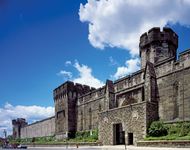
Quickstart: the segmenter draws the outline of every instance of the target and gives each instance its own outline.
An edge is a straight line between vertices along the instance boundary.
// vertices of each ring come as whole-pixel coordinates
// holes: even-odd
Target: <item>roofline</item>
[[[188,49],[187,49],[179,53],[179,55],[182,55],[186,53],[190,52],[190,48]]]
[[[43,122],[47,120],[55,118],[55,115],[50,117],[37,121],[32,123],[25,126],[23,127],[27,127],[38,123]]]

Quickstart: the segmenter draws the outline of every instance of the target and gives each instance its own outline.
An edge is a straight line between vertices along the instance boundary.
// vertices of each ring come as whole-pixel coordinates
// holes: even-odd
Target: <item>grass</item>
[[[90,132],[91,131],[82,131],[76,132],[75,138],[66,139],[60,140],[56,140],[55,136],[41,137],[36,137],[35,140],[32,138],[19,139],[13,140],[12,138],[11,143],[16,143],[20,144],[18,143],[25,144],[35,144],[44,145],[42,144],[47,145],[60,145],[70,143],[88,143],[97,142],[98,140],[98,131],[97,129]]]
[[[167,136],[155,137],[151,137],[149,136],[144,139],[146,141],[160,140],[190,140],[190,135],[185,136],[181,137],[180,137],[177,135],[165,135]]]
[[[144,139],[145,141],[162,140],[190,140],[190,122],[183,122],[185,123],[179,122],[171,124],[164,124],[164,123],[160,121],[157,121],[152,123],[149,129],[149,135]],[[153,133],[160,133],[158,134],[151,134]],[[162,132],[163,130],[164,132],[164,134],[162,134]],[[164,127],[164,130],[163,129]]]

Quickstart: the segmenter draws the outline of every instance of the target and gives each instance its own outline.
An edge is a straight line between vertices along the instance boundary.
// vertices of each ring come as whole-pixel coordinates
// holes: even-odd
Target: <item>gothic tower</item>
[[[150,63],[156,64],[165,60],[172,58],[176,58],[176,51],[178,47],[178,36],[172,29],[165,27],[164,26],[163,31],[160,31],[160,28],[156,27],[149,30],[148,33],[141,34],[139,48],[140,52],[141,62],[141,68],[145,68],[146,64],[147,61],[152,62]]]

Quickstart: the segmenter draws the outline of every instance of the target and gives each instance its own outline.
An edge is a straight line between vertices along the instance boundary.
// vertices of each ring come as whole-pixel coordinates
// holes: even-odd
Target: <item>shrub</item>
[[[179,124],[169,124],[167,125],[168,129],[168,134],[171,135],[178,135],[181,129],[181,125]]]
[[[90,134],[90,131],[80,131],[76,132],[75,139],[69,139],[72,140],[77,141],[90,142],[94,142],[98,140],[98,130],[96,129],[97,130],[92,130],[92,134]]]
[[[190,131],[190,123],[185,123],[181,124],[181,129],[179,133],[179,135],[180,137],[188,135],[188,134]]]
[[[154,121],[156,122],[152,122],[152,124],[151,124],[149,129],[148,132],[150,136],[156,137],[163,136],[167,135],[168,131],[168,129],[164,124],[163,122],[159,121]]]
[[[184,122],[186,123],[181,123],[183,122],[179,123],[171,124],[166,125],[168,126],[168,134],[171,135],[175,135],[180,137],[188,135],[190,131],[190,123]]]

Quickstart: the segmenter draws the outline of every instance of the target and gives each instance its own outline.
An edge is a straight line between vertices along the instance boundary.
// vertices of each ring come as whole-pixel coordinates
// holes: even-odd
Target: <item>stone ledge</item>
[[[171,140],[173,141],[167,140],[158,140],[153,141],[139,141],[137,142],[137,146],[146,147],[144,146],[149,147],[173,147],[178,148],[176,147],[181,148],[179,147],[184,148],[190,148],[190,140]]]

